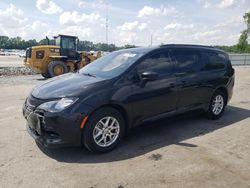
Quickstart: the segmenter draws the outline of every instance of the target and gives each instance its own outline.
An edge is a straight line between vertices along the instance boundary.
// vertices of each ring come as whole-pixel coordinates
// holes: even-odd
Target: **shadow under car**
[[[110,162],[124,160],[139,156],[163,147],[173,144],[179,145],[185,147],[200,147],[196,145],[187,143],[183,141],[199,136],[201,136],[230,125],[250,117],[250,110],[238,107],[228,106],[227,107],[222,117],[218,120],[211,120],[204,118],[203,114],[192,115],[195,113],[188,113],[176,116],[159,121],[152,122],[140,127],[133,129],[119,145],[115,150],[107,153],[99,154],[91,153],[82,147],[74,148],[70,148],[48,149],[38,145],[42,152],[48,156],[60,162],[73,163],[97,163]]]

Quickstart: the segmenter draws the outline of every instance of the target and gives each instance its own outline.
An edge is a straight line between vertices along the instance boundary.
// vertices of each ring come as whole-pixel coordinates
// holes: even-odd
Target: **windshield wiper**
[[[83,73],[84,75],[96,78],[96,76],[92,74],[88,73]]]

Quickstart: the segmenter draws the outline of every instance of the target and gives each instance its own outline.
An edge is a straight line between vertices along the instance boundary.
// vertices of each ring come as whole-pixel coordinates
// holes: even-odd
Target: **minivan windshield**
[[[82,74],[90,75],[103,78],[110,79],[115,77],[119,75],[129,68],[134,62],[140,58],[143,54],[142,52],[137,52],[122,50],[124,51],[119,51],[113,52],[98,59],[82,68],[79,72]]]

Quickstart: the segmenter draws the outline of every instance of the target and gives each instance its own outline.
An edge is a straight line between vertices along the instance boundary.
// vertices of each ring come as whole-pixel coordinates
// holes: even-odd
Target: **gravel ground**
[[[31,68],[25,67],[0,67],[0,77],[8,76],[12,76],[27,75],[34,75],[39,74],[35,72],[30,69]]]
[[[37,74],[29,68],[24,66],[23,62],[23,58],[21,58],[18,56],[0,56],[0,78],[6,76],[11,76],[28,75],[33,75]]]
[[[241,187],[250,187],[250,73],[250,67],[236,67],[236,83],[233,97],[222,118],[215,121],[207,119],[200,115],[185,115],[158,122],[153,125],[133,130],[117,149],[109,153],[99,155],[90,153],[82,148],[65,148],[53,150],[48,150],[37,146],[34,141],[25,130],[25,121],[22,115],[21,108],[27,95],[35,85],[43,82],[42,76],[36,75],[0,77],[1,90],[0,97],[0,187],[91,187],[95,188],[102,187],[113,187],[117,188],[128,187],[209,187]]]

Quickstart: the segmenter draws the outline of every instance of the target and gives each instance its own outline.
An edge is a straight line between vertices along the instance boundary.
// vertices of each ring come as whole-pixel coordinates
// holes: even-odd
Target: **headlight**
[[[52,112],[59,112],[65,109],[71,105],[79,99],[77,98],[62,98],[62,99],[54,101],[51,101],[43,103],[36,108],[41,109],[45,111]]]

